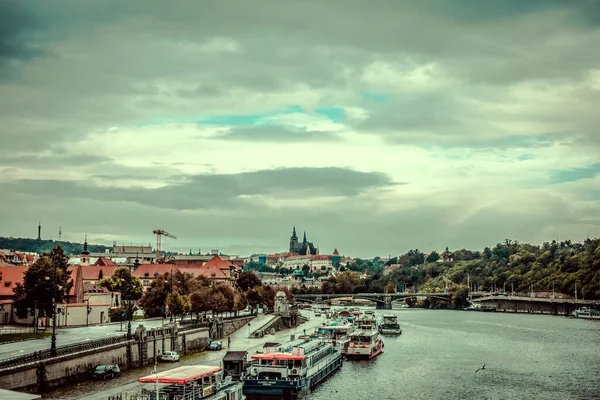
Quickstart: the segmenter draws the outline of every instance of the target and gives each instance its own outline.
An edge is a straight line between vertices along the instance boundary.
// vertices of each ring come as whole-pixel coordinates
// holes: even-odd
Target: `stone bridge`
[[[432,298],[444,300],[449,300],[449,294],[445,293],[391,293],[387,294],[377,293],[359,293],[357,294],[298,294],[294,295],[294,299],[298,302],[306,302],[311,303],[328,302],[336,298],[348,298],[369,300],[375,302],[378,309],[392,309],[392,301],[401,300],[407,298],[414,298],[419,297]],[[487,295],[490,293],[476,292],[472,292],[470,296],[477,298]]]

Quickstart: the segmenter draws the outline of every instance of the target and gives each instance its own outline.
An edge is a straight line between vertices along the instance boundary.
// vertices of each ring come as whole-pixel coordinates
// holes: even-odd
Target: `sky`
[[[102,244],[155,244],[154,229],[163,229],[178,237],[162,241],[164,249],[183,252],[214,249],[240,255],[286,251],[293,226],[328,255],[336,248],[347,257],[393,256],[417,248],[422,251],[492,246],[507,238],[530,243],[600,236],[600,29],[600,2],[596,0],[509,0],[488,3],[477,0],[363,1],[353,0],[255,1],[219,0],[166,2],[161,0],[126,1],[70,0],[49,2],[0,0],[0,236],[35,237],[41,221],[43,239],[58,239],[59,226],[64,240]]]

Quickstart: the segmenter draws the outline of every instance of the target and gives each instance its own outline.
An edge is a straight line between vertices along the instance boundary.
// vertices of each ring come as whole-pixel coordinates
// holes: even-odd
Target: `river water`
[[[436,399],[502,399],[585,400],[600,399],[600,322],[544,315],[470,312],[443,310],[403,309],[384,311],[397,314],[404,333],[397,337],[384,337],[385,348],[383,353],[371,361],[346,361],[340,370],[311,393],[305,396],[305,400]],[[44,399],[68,399],[105,400],[110,395],[137,388],[137,378],[150,373],[151,367],[124,372],[121,378],[104,382],[87,382],[43,395]],[[225,352],[207,352],[184,359],[178,365],[197,364],[217,365]],[[245,339],[247,332],[244,328],[233,335],[233,350],[258,348],[264,341]],[[293,332],[286,331],[264,338],[269,341],[288,339],[290,333],[298,334],[322,323],[322,318],[313,318]],[[485,364],[485,370],[474,373]]]
[[[346,361],[339,372],[304,398],[308,400],[357,399],[546,399],[600,399],[600,322],[553,316],[415,309],[385,311],[397,314],[404,333],[397,337],[384,337],[385,351],[373,361]],[[474,372],[485,364],[485,370]]]

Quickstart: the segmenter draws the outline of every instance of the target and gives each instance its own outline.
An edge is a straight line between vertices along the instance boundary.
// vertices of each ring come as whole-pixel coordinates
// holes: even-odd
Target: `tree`
[[[385,288],[385,292],[386,294],[395,293],[396,291],[396,286],[392,283],[390,281]]]
[[[241,290],[245,292],[253,288],[262,285],[261,280],[257,277],[255,273],[251,271],[243,271],[239,276],[237,280],[237,287]]]
[[[192,293],[190,297],[191,303],[191,310],[198,315],[201,311],[205,313],[212,310],[212,302],[211,304],[212,296],[211,289],[207,286],[202,286]]]
[[[122,301],[127,301],[128,319],[132,319],[133,307],[134,303],[142,297],[143,293],[143,289],[141,281],[136,277],[132,276],[130,270],[127,268],[116,268],[111,277],[104,279],[98,283],[112,292],[120,292]]]
[[[240,311],[244,310],[248,305],[248,301],[246,296],[245,293],[241,292],[237,292],[235,293],[234,304],[234,310],[237,316],[237,312]]]
[[[234,307],[235,293],[233,289],[229,286],[225,284],[220,284],[213,287],[212,289],[214,293],[217,293],[222,295],[225,301],[225,306],[221,308],[220,312],[233,311]]]
[[[146,316],[151,318],[156,317],[165,317],[165,306],[167,303],[167,297],[169,293],[167,284],[164,276],[159,276],[153,280],[150,287],[140,300],[140,307],[142,307]]]
[[[428,263],[433,263],[437,262],[440,258],[440,255],[435,251],[433,251],[427,256],[426,261]]]
[[[257,308],[263,303],[263,294],[259,287],[251,289],[246,293],[246,295],[248,303],[252,309],[253,313],[254,313]]]
[[[15,305],[18,317],[23,318],[27,317],[28,311],[33,317],[36,304],[42,315],[52,317],[54,312],[53,301],[54,298],[57,304],[62,303],[65,296],[72,288],[73,283],[70,279],[71,272],[68,269],[68,257],[66,257],[62,248],[58,246],[51,250],[49,254],[43,255],[32,265],[28,269],[24,275],[23,283],[17,283],[13,291],[15,295]]]
[[[268,310],[273,310],[274,308],[275,296],[276,294],[272,287],[268,285],[265,285],[259,288],[262,293],[263,304],[267,307]]]
[[[178,291],[174,290],[167,296],[167,304],[169,308],[169,311],[174,317],[175,320],[178,315],[184,316],[183,315],[191,310],[191,303],[189,297],[186,295],[181,295]]]
[[[335,290],[335,285],[328,281],[324,281],[322,284],[321,289],[321,293],[324,294],[333,294]]]

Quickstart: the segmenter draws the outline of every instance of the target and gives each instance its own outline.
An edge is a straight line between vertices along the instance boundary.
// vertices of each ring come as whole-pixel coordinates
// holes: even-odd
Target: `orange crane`
[[[177,239],[177,237],[163,230],[153,230],[153,234],[157,235],[156,256],[156,263],[158,263],[160,258],[161,242],[161,237],[164,236],[169,237],[175,239]]]

